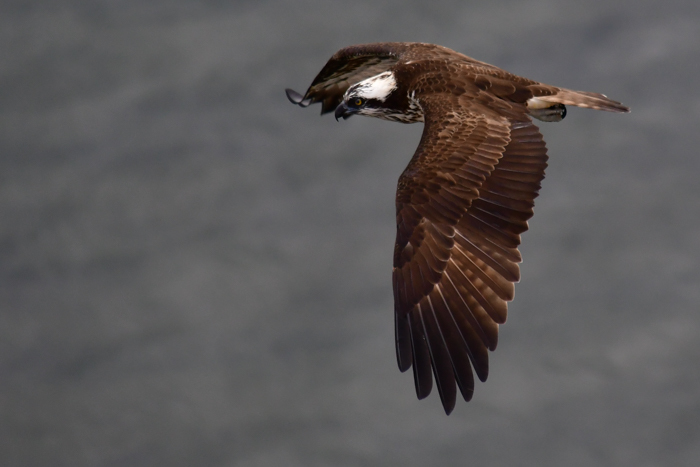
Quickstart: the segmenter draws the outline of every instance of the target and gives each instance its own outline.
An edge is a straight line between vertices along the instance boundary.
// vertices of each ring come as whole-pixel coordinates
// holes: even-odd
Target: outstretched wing
[[[332,112],[339,105],[346,90],[354,84],[388,70],[401,60],[409,60],[413,57],[423,57],[428,51],[434,57],[458,55],[456,53],[443,47],[431,44],[386,42],[351,46],[341,49],[332,56],[316,77],[304,95],[288,88],[285,93],[291,102],[304,107],[317,102],[322,102],[322,114]]]
[[[506,321],[507,301],[513,300],[514,282],[519,281],[520,234],[526,230],[544,173],[547,158],[545,144],[537,128],[526,115],[524,105],[498,111],[474,96],[433,95],[420,98],[425,117],[424,132],[417,151],[399,180],[397,195],[397,236],[394,255],[393,282],[394,287],[396,347],[399,367],[404,372],[412,365],[418,398],[425,398],[432,390],[432,369],[445,411],[449,414],[455,405],[457,383],[465,400],[471,400],[474,388],[472,365],[480,380],[484,381],[488,374],[488,351],[497,348],[498,324]]]

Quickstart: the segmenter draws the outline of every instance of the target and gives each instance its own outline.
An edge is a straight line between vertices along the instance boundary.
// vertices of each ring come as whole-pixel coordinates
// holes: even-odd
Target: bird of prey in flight
[[[419,146],[399,179],[396,198],[396,239],[393,263],[393,280],[396,354],[401,372],[412,367],[417,395],[421,400],[430,394],[434,376],[444,410],[448,415],[455,407],[457,386],[466,402],[472,398],[474,387],[472,368],[482,382],[488,375],[488,350],[496,349],[499,325],[506,321],[507,303],[514,297],[514,283],[519,281],[520,233],[526,232],[547,163],[546,145],[532,118],[548,122],[561,121],[566,115],[566,105],[616,112],[628,112],[629,108],[601,94],[569,90],[526,79],[438,45],[419,43],[378,43],[345,47],[332,56],[303,95],[287,88],[288,100],[303,107],[320,101],[322,114],[334,112],[336,119],[364,115],[404,123],[425,122]]]

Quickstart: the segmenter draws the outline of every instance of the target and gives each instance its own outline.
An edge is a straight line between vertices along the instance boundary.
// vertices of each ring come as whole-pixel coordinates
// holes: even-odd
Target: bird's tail
[[[619,102],[610,99],[606,96],[602,94],[582,91],[575,91],[566,89],[558,88],[556,93],[550,95],[534,97],[528,101],[528,107],[532,109],[539,109],[549,107],[553,104],[558,104],[571,105],[580,107],[613,112],[625,113],[631,110]]]

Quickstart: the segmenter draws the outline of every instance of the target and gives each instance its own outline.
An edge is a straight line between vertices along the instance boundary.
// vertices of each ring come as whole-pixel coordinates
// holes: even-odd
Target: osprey
[[[546,145],[531,117],[544,121],[561,121],[566,115],[566,105],[616,112],[629,112],[629,108],[600,94],[563,89],[523,78],[438,45],[418,43],[379,43],[345,47],[332,56],[303,95],[287,88],[288,100],[303,107],[320,101],[322,114],[334,112],[336,119],[364,115],[406,123],[425,122],[418,148],[399,179],[396,198],[397,233],[393,261],[393,282],[396,355],[401,372],[412,367],[417,395],[420,400],[430,395],[433,374],[444,409],[449,416],[456,402],[456,386],[466,401],[471,400],[475,386],[472,368],[482,383],[488,376],[488,350],[496,349],[499,325],[506,321],[507,303],[514,298],[514,283],[519,281],[520,233],[526,232],[547,163]]]

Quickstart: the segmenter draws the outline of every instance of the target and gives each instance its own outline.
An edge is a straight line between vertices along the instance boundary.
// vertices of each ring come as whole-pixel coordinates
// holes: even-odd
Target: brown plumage
[[[419,400],[431,393],[433,374],[447,415],[454,409],[457,386],[465,400],[470,400],[475,386],[471,367],[482,382],[488,377],[488,351],[497,348],[498,326],[506,321],[507,302],[514,298],[514,283],[519,280],[520,234],[526,230],[547,164],[546,144],[531,117],[546,121],[559,121],[566,116],[565,104],[616,112],[629,112],[628,108],[600,94],[567,90],[519,77],[441,46],[417,43],[380,43],[346,47],[332,56],[303,96],[289,89],[286,96],[294,103],[304,107],[321,101],[323,114],[334,111],[337,118],[358,114],[404,122],[425,122],[422,138],[412,159],[399,179],[396,199],[397,233],[394,255],[393,282],[395,305],[395,334],[398,365],[402,372],[412,367]]]

